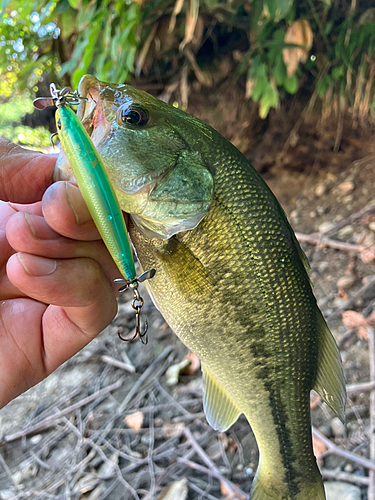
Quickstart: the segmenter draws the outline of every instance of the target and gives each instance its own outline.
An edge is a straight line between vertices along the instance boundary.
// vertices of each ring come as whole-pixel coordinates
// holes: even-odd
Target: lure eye
[[[140,127],[144,126],[148,123],[149,119],[148,112],[139,106],[135,106],[134,105],[123,107],[120,111],[120,118],[122,123],[126,125],[130,125]]]
[[[61,130],[61,126],[62,128],[61,124],[61,120],[59,119],[57,119],[56,126],[57,124],[57,129],[60,130]]]

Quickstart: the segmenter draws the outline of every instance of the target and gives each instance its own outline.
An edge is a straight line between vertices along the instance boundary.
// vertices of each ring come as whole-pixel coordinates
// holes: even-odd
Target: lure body
[[[59,138],[68,159],[78,186],[95,224],[106,246],[123,277],[127,280],[134,281],[136,274],[132,252],[126,227],[119,204],[99,156],[92,142],[77,116],[68,106],[59,103],[56,113],[56,121]]]

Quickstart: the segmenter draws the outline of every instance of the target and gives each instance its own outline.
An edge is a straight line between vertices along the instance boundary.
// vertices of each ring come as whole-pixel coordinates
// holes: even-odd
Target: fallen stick
[[[367,205],[359,211],[341,220],[335,224],[332,228],[322,234],[327,234],[331,233],[331,234],[346,226],[355,221],[362,218],[366,215],[371,214],[369,213],[375,212],[375,203],[370,203],[372,204]]]
[[[357,384],[348,385],[346,388],[347,395],[349,395],[361,392],[370,392],[374,390],[375,388],[375,379],[368,382]]]
[[[0,445],[22,438],[30,434],[47,429],[56,423],[56,421],[61,419],[61,417],[105,395],[121,387],[123,381],[120,380],[115,383],[110,385],[71,405],[57,413],[54,414],[47,417],[33,425],[16,433],[5,436],[0,440]]]
[[[219,483],[224,483],[227,490],[228,494],[235,498],[237,497],[233,496],[237,494],[244,499],[249,499],[249,496],[239,488],[233,483],[224,477],[219,471],[213,462],[204,451],[195,439],[192,434],[189,428],[185,428],[184,433],[186,437],[191,444],[195,451],[198,455],[209,468],[214,476],[221,482]],[[177,459],[177,461],[181,461],[181,459]]]
[[[369,485],[369,478],[367,477],[357,475],[335,470],[330,470],[322,469],[321,472],[323,479],[333,479],[337,481],[341,481],[353,483],[363,485]]]
[[[368,277],[368,282],[364,285],[349,299],[341,306],[341,308],[335,311],[325,319],[330,320],[337,318],[341,315],[342,311],[350,309],[356,302],[361,297],[375,286],[375,276],[373,275]]]
[[[214,477],[220,481],[220,483],[224,483],[227,491],[230,496],[230,499],[235,500],[239,499],[249,500],[250,496],[241,490],[233,483],[229,480],[222,476],[217,469],[208,468],[186,459],[182,457],[178,457],[176,462],[186,465],[191,468],[198,471],[209,475],[212,477]]]
[[[308,243],[314,245],[330,247],[331,248],[346,251],[351,251],[359,253],[368,247],[364,247],[366,246],[341,242],[324,237],[322,233],[316,232],[318,233],[312,233],[308,235],[301,233],[295,233],[298,241]]]
[[[132,373],[135,373],[135,368],[132,364],[128,364],[111,357],[106,355],[102,355],[100,358],[102,361],[106,363]]]
[[[319,431],[313,426],[312,431],[315,436],[326,445],[327,449],[327,453],[331,453],[349,460],[359,464],[364,467],[372,471],[375,471],[375,461],[370,460],[360,456],[354,453],[344,450],[340,448],[330,440],[327,438]]]

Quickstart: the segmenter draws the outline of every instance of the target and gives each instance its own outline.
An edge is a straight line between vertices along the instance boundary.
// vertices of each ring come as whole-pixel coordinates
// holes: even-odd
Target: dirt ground
[[[118,339],[116,331],[120,325],[128,333],[134,326],[134,316],[129,302],[130,296],[126,294],[121,298],[118,317],[99,337],[42,383],[0,410],[0,499],[131,500],[194,500],[247,499],[257,465],[258,455],[255,440],[244,417],[225,433],[217,433],[208,426],[202,410],[202,379],[197,361],[180,342],[148,299],[144,306],[149,322],[149,343],[145,346],[138,342],[127,345]],[[311,264],[311,277],[318,302],[340,347],[348,387],[347,424],[342,424],[316,396],[312,396],[312,421],[318,433],[313,445],[325,480],[339,479],[360,487],[363,500],[367,499],[369,472],[366,463],[357,458],[368,458],[370,451],[370,392],[367,386],[352,387],[370,381],[369,343],[373,336],[375,300],[375,135],[366,129],[345,124],[341,132],[334,123],[330,127],[317,123],[298,123],[298,112],[271,117],[268,123],[253,130],[250,114],[248,122],[231,109],[226,116],[222,108],[214,107],[220,118],[201,112],[200,118],[221,124],[217,127],[252,160],[280,201],[301,241]],[[340,455],[340,450],[351,452],[350,456]]]

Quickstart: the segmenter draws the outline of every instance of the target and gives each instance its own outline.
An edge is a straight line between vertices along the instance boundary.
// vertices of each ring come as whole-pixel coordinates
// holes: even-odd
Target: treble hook
[[[42,110],[50,106],[56,106],[68,104],[71,105],[78,105],[82,99],[83,100],[90,101],[90,99],[79,95],[78,90],[72,91],[71,87],[66,87],[62,89],[57,89],[55,84],[51,82],[50,87],[51,97],[42,97],[36,98],[33,102],[34,107],[40,110]]]
[[[143,298],[140,295],[138,288],[139,283],[143,282],[147,279],[151,279],[155,274],[155,270],[152,269],[145,272],[140,276],[131,281],[129,281],[122,279],[117,279],[113,281],[116,283],[126,283],[119,290],[119,292],[122,292],[129,288],[133,288],[134,297],[132,301],[131,305],[135,312],[135,331],[132,337],[123,337],[122,332],[119,328],[117,332],[119,339],[126,342],[134,341],[138,337],[144,346],[148,343],[147,330],[148,332],[148,322],[146,318],[143,332],[141,330],[140,318],[141,310],[144,304]]]

